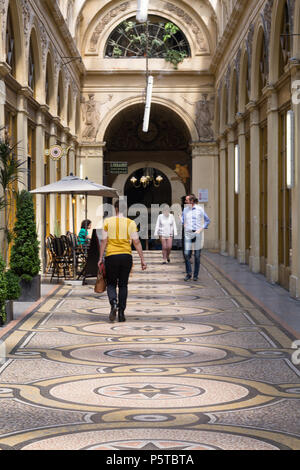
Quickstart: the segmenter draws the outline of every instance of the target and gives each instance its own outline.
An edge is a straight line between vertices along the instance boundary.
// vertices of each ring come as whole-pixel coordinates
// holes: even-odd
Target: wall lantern
[[[292,110],[288,110],[286,118],[286,184],[288,189],[293,188],[294,184],[294,113]]]

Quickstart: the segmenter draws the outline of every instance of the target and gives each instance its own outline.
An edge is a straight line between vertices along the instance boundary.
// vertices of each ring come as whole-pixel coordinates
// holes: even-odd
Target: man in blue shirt
[[[206,213],[200,205],[196,204],[197,200],[194,195],[188,195],[185,199],[185,207],[182,214],[182,223],[184,226],[184,255],[186,270],[186,276],[183,280],[187,281],[192,278],[192,273],[191,258],[193,245],[194,243],[194,269],[193,280],[197,282],[200,268],[200,256],[204,241],[204,235],[203,231],[208,227],[210,220]]]

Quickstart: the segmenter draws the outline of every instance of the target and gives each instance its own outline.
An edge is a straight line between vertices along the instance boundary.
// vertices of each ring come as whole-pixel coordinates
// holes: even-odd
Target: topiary
[[[28,191],[22,190],[17,197],[17,203],[16,222],[14,228],[14,241],[11,253],[10,264],[11,270],[24,281],[29,282],[39,273],[41,264],[39,256],[39,243],[37,235],[34,210],[32,196]]]
[[[0,253],[0,324],[4,323],[6,319],[5,306],[5,302],[7,299],[7,286],[5,276],[5,263]]]
[[[18,276],[11,270],[9,270],[5,272],[5,278],[7,286],[6,285],[7,291],[7,299],[10,300],[16,300],[20,297],[21,293],[20,280]]]

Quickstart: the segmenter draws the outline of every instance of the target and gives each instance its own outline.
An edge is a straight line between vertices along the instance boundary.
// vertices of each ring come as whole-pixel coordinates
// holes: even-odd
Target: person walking
[[[162,213],[158,216],[155,229],[154,236],[159,236],[161,242],[162,248],[163,264],[170,263],[170,254],[172,249],[173,235],[177,236],[177,229],[174,216],[170,212],[169,204],[165,204],[162,208]]]
[[[197,282],[200,268],[200,256],[204,241],[204,236],[203,232],[208,226],[211,221],[201,206],[196,202],[198,202],[194,194],[186,196],[185,205],[182,215],[182,223],[184,227],[184,255],[186,271],[186,275],[184,279],[186,282],[192,278],[192,267],[191,262],[192,248],[194,248],[194,267],[193,280]]]
[[[112,323],[115,320],[118,311],[118,321],[121,322],[127,321],[124,314],[126,308],[128,293],[128,282],[129,276],[132,266],[132,255],[131,242],[140,256],[142,271],[147,268],[144,258],[141,244],[139,238],[136,223],[123,215],[127,209],[125,202],[123,205],[119,200],[114,204],[116,215],[108,218],[104,221],[103,232],[103,236],[100,246],[100,252],[98,265],[99,269],[104,257],[106,251],[105,260],[105,265],[107,285],[107,292],[111,308],[109,319]],[[118,288],[118,296],[117,293],[117,286]]]

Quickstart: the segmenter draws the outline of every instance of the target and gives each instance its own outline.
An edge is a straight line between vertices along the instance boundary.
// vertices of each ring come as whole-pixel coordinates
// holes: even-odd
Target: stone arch
[[[78,136],[79,136],[80,132],[81,120],[81,116],[80,99],[78,95],[76,98],[75,121],[74,120],[75,135]]]
[[[58,76],[56,92],[57,100],[57,114],[61,119],[61,121],[64,121],[66,115],[65,114],[66,97],[65,96],[64,76],[62,70],[60,70]]]
[[[12,26],[14,34],[15,42],[15,48],[16,70],[16,80],[24,86],[28,85],[27,84],[27,76],[24,72],[24,70],[27,70],[26,58],[25,49],[25,38],[23,24],[21,6],[19,0],[10,0],[8,5],[10,9],[11,14]],[[4,31],[6,31],[6,28],[8,9],[6,13],[5,27]],[[4,55],[6,55],[6,51],[4,47]]]
[[[69,83],[66,98],[67,96],[66,113],[66,121],[67,127],[69,127],[71,129],[73,125],[73,104],[71,88],[71,83],[70,85]]]
[[[235,117],[238,110],[238,95],[237,91],[238,87],[238,73],[237,68],[233,66],[231,71],[230,78],[230,86],[228,96],[228,123],[231,124],[235,121]]]
[[[238,108],[238,112],[240,113],[244,113],[246,108],[248,91],[247,77],[249,72],[248,54],[246,48],[247,47],[243,47],[241,54],[240,66],[239,83],[239,91],[238,96],[239,94],[238,101],[239,99]]]
[[[124,195],[123,191],[127,180],[129,175],[141,168],[149,167],[149,168],[153,167],[161,171],[166,175],[170,182],[172,190],[172,203],[181,203],[181,197],[186,194],[186,190],[183,183],[178,179],[176,173],[171,168],[164,164],[159,162],[145,161],[143,162],[138,162],[128,166],[128,174],[118,175],[115,179],[113,183],[113,187],[118,190],[119,195]]]
[[[280,50],[280,41],[281,25],[285,7],[286,1],[279,0],[275,0],[272,13],[272,23],[270,41],[270,61],[269,65],[270,69],[269,75],[270,83],[276,82],[279,78],[279,72]]]
[[[227,124],[228,108],[228,92],[227,87],[225,82],[224,82],[221,88],[220,101],[220,122],[219,120],[220,128],[220,134],[222,134],[225,130]]]
[[[109,9],[102,9],[98,11],[89,23],[83,36],[81,47],[82,54],[103,56],[102,51],[104,51],[106,43],[112,31],[122,22],[136,16],[136,8],[128,2],[123,2],[116,6],[116,4]],[[206,45],[206,49],[204,53],[209,55],[214,48],[214,41],[210,33],[208,28],[200,16],[195,14],[192,16],[180,6],[170,4],[170,10],[166,10],[165,5],[163,2],[155,8],[149,7],[149,15],[160,16],[166,18],[175,23],[182,31],[186,37],[190,47],[192,58],[198,51],[200,42],[204,40]],[[90,47],[91,39],[93,44],[92,51]],[[200,41],[200,35],[204,37]]]
[[[180,116],[183,121],[184,121],[191,136],[191,141],[197,141],[199,140],[197,128],[195,123],[187,111],[180,106],[174,102],[169,100],[153,96],[152,103],[160,104],[170,109]],[[97,136],[97,141],[102,142],[107,128],[114,117],[126,108],[135,104],[139,104],[143,101],[140,96],[136,96],[138,97],[128,98],[120,102],[107,112],[105,116],[101,117],[101,122],[99,130]]]
[[[53,58],[51,53],[49,49],[48,51],[45,70],[45,87],[46,85],[46,80],[48,75],[49,97],[48,103],[47,101],[46,90],[45,93],[45,101],[48,106],[51,113],[54,114],[55,104],[56,100],[55,91],[54,67]]]
[[[251,70],[251,101],[255,101],[259,99],[260,87],[260,79],[259,81],[260,73],[260,64],[261,50],[263,46],[264,36],[264,29],[262,24],[260,20],[256,25],[254,32],[253,41],[253,48]]]
[[[300,2],[295,2],[294,17],[294,33],[299,35],[294,37],[293,46],[293,57],[297,57],[300,61]]]
[[[29,41],[28,52],[29,57],[29,52],[30,44],[32,44],[33,53],[34,57],[35,65],[35,85],[34,96],[38,101],[43,102],[45,101],[45,89],[43,85],[42,57],[41,45],[41,41],[37,29],[35,25],[33,25],[30,35]],[[28,69],[29,59],[27,62],[27,69]],[[28,77],[28,70],[27,74]]]

